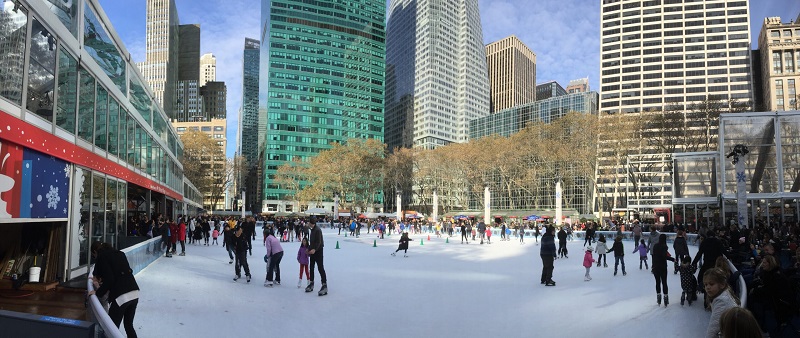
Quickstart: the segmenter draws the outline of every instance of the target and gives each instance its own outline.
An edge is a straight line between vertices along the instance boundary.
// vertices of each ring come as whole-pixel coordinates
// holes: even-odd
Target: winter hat
[[[593,249],[591,245],[590,245],[586,247],[586,251],[590,251],[589,252],[593,251]]]

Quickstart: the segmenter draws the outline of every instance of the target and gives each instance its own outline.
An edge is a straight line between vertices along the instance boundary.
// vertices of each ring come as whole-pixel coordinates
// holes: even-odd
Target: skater
[[[559,245],[558,252],[560,258],[568,258],[567,254],[568,254],[566,245],[567,239],[567,234],[564,228],[562,227],[558,234]]]
[[[626,276],[625,264],[624,259],[624,247],[622,241],[622,236],[617,236],[613,244],[611,249],[607,251],[607,253],[614,252],[615,263],[614,276],[616,276],[618,271],[618,267],[621,262],[622,268],[623,276]]]
[[[543,263],[541,279],[541,284],[545,284],[547,286],[554,286],[557,284],[552,279],[552,275],[554,267],[554,261],[557,255],[555,246],[554,227],[548,227],[542,238],[542,245],[540,251],[540,255]]]
[[[606,254],[608,250],[606,243],[606,239],[604,235],[602,234],[601,233],[597,243],[596,251],[598,255],[597,263],[597,267],[601,267],[601,260],[603,263],[603,267],[607,269],[607,254]]]
[[[593,241],[595,233],[595,230],[591,223],[590,223],[587,228],[585,232],[585,237],[584,246],[589,245],[591,245]]]
[[[651,226],[651,232],[649,233],[648,242],[648,249],[651,253],[653,247],[658,241],[660,237],[660,234],[655,226]]]
[[[586,270],[585,277],[584,281],[591,281],[592,279],[590,275],[590,270],[592,266],[595,261],[593,257],[593,249],[590,244],[590,246],[586,247],[586,250],[584,258],[583,265],[584,266]]]
[[[705,273],[705,271],[715,267],[716,259],[722,255],[725,249],[720,240],[716,238],[713,230],[708,230],[706,234],[707,235],[700,244],[697,252],[691,264],[697,266],[698,261],[702,258],[703,262],[699,270],[698,279],[701,280]],[[705,292],[703,287],[700,284],[697,289],[701,292]],[[705,307],[708,304],[704,304]]]
[[[161,244],[166,247],[165,257],[172,257],[171,251],[170,236],[171,235],[169,226],[162,220],[159,220],[159,228],[162,238]]]
[[[232,264],[234,261],[234,250],[235,238],[234,231],[226,224],[224,228],[223,235],[223,248],[225,248],[229,256],[229,264]]]
[[[681,264],[678,269],[680,274],[682,292],[681,299],[681,305],[683,306],[686,300],[690,306],[697,298],[697,282],[694,274],[696,271],[696,267],[691,264],[691,259],[688,255],[681,258]]]
[[[674,274],[678,274],[678,268],[679,262],[683,262],[683,257],[689,257],[689,251],[687,243],[685,236],[685,231],[680,226],[677,231],[676,237],[673,243],[673,248],[676,256],[675,258],[676,260]]]
[[[637,222],[635,222],[633,227],[632,231],[631,231],[634,238],[634,243],[639,243],[640,239],[641,241],[642,233],[642,229],[641,225]]]
[[[238,226],[235,231],[234,243],[235,257],[236,258],[235,265],[235,276],[232,280],[236,281],[241,278],[241,269],[244,268],[247,283],[250,283],[251,277],[249,266],[247,259],[248,242],[250,241],[249,237],[243,236],[243,230],[241,226]]]
[[[520,225],[518,231],[519,232],[520,244],[524,244],[525,229],[524,225]]]
[[[215,228],[212,232],[212,244],[214,245],[218,245],[218,241],[217,240],[219,236],[219,230]]]
[[[490,225],[486,227],[485,232],[487,240],[487,244],[491,244],[491,241],[492,229],[491,225]]]
[[[307,285],[310,284],[309,267],[309,262],[308,249],[309,243],[306,237],[301,240],[301,245],[298,251],[297,256],[297,260],[300,265],[300,272],[297,287],[300,289],[303,277],[304,271],[306,276],[307,281]]]
[[[538,239],[540,235],[540,229],[538,225],[534,225],[535,232],[534,233],[536,245],[540,244],[539,243]]]
[[[639,253],[640,262],[640,266],[639,268],[641,271],[642,267],[642,263],[644,263],[645,269],[649,269],[647,261],[648,259],[647,255],[649,251],[649,250],[643,239],[641,239],[639,244],[632,253]]]
[[[706,336],[708,338],[717,337],[720,332],[720,318],[724,312],[739,305],[739,301],[733,293],[727,282],[727,277],[723,271],[717,268],[711,268],[704,273],[703,282],[705,290],[711,304],[711,318],[708,325]]]
[[[124,326],[127,337],[137,337],[133,323],[139,298],[139,288],[124,252],[115,249],[108,243],[94,241],[91,245],[91,254],[95,261],[95,267],[91,278],[95,290],[89,291],[87,296],[98,295],[102,297],[106,294],[110,305],[108,315],[117,327],[124,321]]]
[[[179,218],[179,225],[178,240],[180,244],[182,251],[179,255],[180,256],[185,256],[185,249],[187,233],[187,228],[186,224],[183,220],[183,218]]]
[[[408,232],[404,232],[401,237],[399,241],[399,245],[396,251],[390,254],[395,257],[397,251],[404,250],[404,257],[408,257],[407,254],[408,247],[409,243],[411,240],[408,236]]]
[[[273,271],[275,274],[275,279],[274,277],[275,284],[280,285],[281,280],[280,275],[280,265],[284,252],[279,240],[275,238],[273,234],[269,234],[267,240],[266,245],[268,260],[267,272],[265,284],[265,287],[273,287]],[[247,236],[249,242],[251,241],[249,236]]]
[[[658,240],[654,246],[652,254],[652,272],[656,282],[657,302],[660,306],[662,297],[661,290],[663,286],[663,299],[665,308],[669,303],[667,277],[667,261],[674,261],[674,258],[669,255],[666,240],[666,234],[660,234]]]
[[[467,231],[466,226],[463,221],[461,222],[460,223],[460,227],[462,236],[461,238],[462,242],[460,243],[464,244],[465,239],[467,244],[469,243],[469,238],[467,234]]]
[[[326,274],[323,263],[324,257],[323,255],[324,241],[321,230],[315,221],[312,220],[312,227],[310,235],[310,242],[308,251],[310,262],[310,284],[306,287],[305,292],[312,292],[314,288],[314,267],[317,266],[321,279],[322,284],[318,294],[320,296],[327,295],[327,281]]]

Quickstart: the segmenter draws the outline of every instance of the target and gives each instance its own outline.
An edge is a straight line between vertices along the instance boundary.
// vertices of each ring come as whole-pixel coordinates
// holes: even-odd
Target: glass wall
[[[58,126],[71,133],[75,134],[75,120],[77,104],[78,86],[78,72],[77,61],[67,52],[62,47],[59,52],[58,73],[58,80],[56,122]]]
[[[88,4],[84,8],[84,14],[85,18],[84,25],[84,48],[92,57],[122,93],[126,93],[126,65],[125,61],[117,49],[112,39],[110,38],[102,24],[98,19]]]
[[[100,148],[103,150],[107,150],[107,126],[108,104],[108,93],[103,87],[99,86],[97,88],[96,103],[96,107],[94,120],[95,124],[94,131],[94,142],[95,146]]]
[[[80,69],[80,94],[77,124],[78,136],[82,139],[88,142],[93,142],[93,124],[95,104],[95,80],[88,71],[84,69]]]
[[[78,14],[78,1],[52,0],[45,0],[46,4],[76,39],[77,37],[79,19],[77,18]]]
[[[26,8],[19,8],[10,0],[3,0],[0,10],[0,41],[4,42],[0,44],[0,96],[4,97],[17,105],[21,105],[22,101],[22,96],[24,57],[26,43],[27,23],[28,23],[27,12]]]
[[[749,154],[744,157],[746,172],[749,181],[747,185],[749,193],[773,193],[778,192],[778,176],[775,137],[774,116],[748,116],[732,119],[725,119],[722,123],[723,148],[722,152],[726,154],[737,144],[745,144],[749,150]],[[729,160],[725,162],[725,186],[724,193],[735,194],[736,184],[735,167]]]
[[[56,43],[55,37],[36,19],[33,20],[30,42],[30,58],[29,62],[26,101],[26,109],[42,117],[49,121],[53,120],[54,89],[55,85]]]
[[[107,149],[109,153],[116,156],[119,153],[117,153],[119,137],[119,111],[120,113],[119,104],[112,98],[110,97],[108,107],[108,142]]]
[[[781,155],[783,171],[783,192],[796,192],[800,191],[800,115],[793,115],[791,116],[783,116],[779,117],[780,125],[780,135]]]

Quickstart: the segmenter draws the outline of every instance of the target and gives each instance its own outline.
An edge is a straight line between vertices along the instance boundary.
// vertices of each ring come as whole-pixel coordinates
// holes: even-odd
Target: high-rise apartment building
[[[568,94],[575,93],[586,92],[590,91],[589,82],[589,78],[582,78],[580,79],[571,80],[565,90]]]
[[[201,118],[194,120],[199,121],[209,121],[213,119],[226,119],[227,111],[226,105],[227,99],[227,88],[224,82],[208,82],[199,89],[200,95],[202,102],[203,110]]]
[[[264,113],[267,118],[266,138],[264,144],[264,192],[262,208],[267,210],[284,211],[292,204],[286,200],[287,191],[273,182],[279,166],[295,159],[307,159],[330,147],[333,142],[346,142],[349,138],[383,140],[385,21],[386,5],[384,0],[357,0],[330,2],[299,2],[292,0],[262,0],[261,33],[261,47],[260,66],[259,114]]]
[[[601,18],[601,113],[628,113],[663,109],[684,110],[688,104],[705,100],[708,95],[724,100],[752,101],[750,58],[749,5],[747,0],[719,0],[697,1],[666,0],[662,1],[622,0],[603,0]]]
[[[229,173],[224,169],[226,165],[225,149],[227,145],[226,126],[226,119],[215,119],[205,121],[187,121],[173,122],[172,124],[180,137],[185,133],[191,131],[198,131],[206,134],[213,139],[221,151],[215,153],[215,156],[205,156],[201,159],[202,165],[214,170],[209,170],[208,183],[201,192],[203,196],[204,203],[203,207],[207,210],[222,210],[230,207],[227,199],[220,196],[225,193],[226,182],[230,182],[223,176]]]
[[[181,122],[194,121],[201,121],[202,111],[202,105],[199,90],[199,67],[200,45],[200,26],[196,24],[179,25],[178,77],[176,87],[176,95],[174,120]]]
[[[706,151],[716,147],[717,121],[701,107],[718,106],[725,112],[729,106],[741,111],[741,104],[752,106],[753,97],[749,23],[749,0],[674,0],[652,1],[630,0],[602,0],[601,9],[600,120],[608,129],[625,128],[626,123],[632,121],[653,122],[645,127],[619,134],[602,133],[597,168],[597,197],[601,212],[610,212],[615,208],[631,208],[652,213],[671,208],[672,183],[668,178],[672,170],[671,154],[685,150]],[[673,130],[678,123],[687,127],[678,130],[686,135],[706,135],[686,144],[667,139],[675,134]],[[660,125],[665,119],[675,119],[679,121]],[[618,144],[625,144],[624,149],[614,149]]]
[[[567,94],[567,92],[558,82],[554,81],[550,81],[540,84],[535,87],[536,93],[536,99],[539,100],[550,99],[548,98],[562,96]]]
[[[146,7],[146,61],[137,64],[143,76],[151,88],[156,99],[170,118],[174,118],[176,87],[178,75],[179,27],[179,20],[175,0],[147,0]]]
[[[490,113],[531,102],[536,101],[536,56],[523,42],[513,35],[492,43],[486,46],[487,63],[489,78],[491,98],[490,105]]]
[[[211,53],[205,53],[200,58],[200,87],[204,86],[207,82],[216,81],[216,57]]]
[[[386,143],[390,149],[397,147],[416,147],[430,149],[451,143],[468,141],[469,121],[489,114],[490,106],[488,71],[477,0],[440,1],[436,0],[393,0],[390,6],[387,23],[386,55]]]
[[[765,18],[759,37],[759,49],[761,62],[762,90],[762,97],[761,101],[765,110],[773,111],[796,110],[800,109],[798,90],[800,83],[800,14],[797,19],[788,23],[782,23],[780,17]]]
[[[247,161],[248,165],[247,176],[242,178],[246,197],[245,201],[259,201],[259,195],[260,187],[257,183],[259,179],[259,155],[259,145],[263,143],[266,136],[266,113],[263,117],[259,113],[259,64],[260,42],[256,39],[246,38],[244,43],[243,60],[243,77],[242,100],[239,134],[239,152]]]

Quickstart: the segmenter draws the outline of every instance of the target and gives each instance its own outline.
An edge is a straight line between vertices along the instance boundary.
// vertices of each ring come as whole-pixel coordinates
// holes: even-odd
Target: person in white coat
[[[706,336],[708,338],[716,338],[720,332],[720,319],[723,313],[732,308],[739,306],[736,298],[727,282],[727,276],[720,268],[713,268],[706,271],[703,276],[703,281],[707,296],[711,304],[711,318],[708,325]]]

